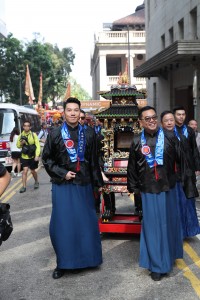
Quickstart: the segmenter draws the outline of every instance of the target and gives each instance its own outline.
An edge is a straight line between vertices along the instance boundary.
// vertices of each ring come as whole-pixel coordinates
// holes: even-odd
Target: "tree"
[[[24,52],[23,47],[19,40],[18,40],[10,33],[7,38],[0,39],[0,98],[4,95],[5,99],[10,101],[14,103],[19,103],[20,90],[21,78],[21,74],[24,70]]]
[[[65,92],[67,79],[71,71],[71,67],[74,63],[75,55],[71,48],[64,48],[60,50],[57,45],[53,45],[48,43],[44,43],[39,34],[35,32],[35,38],[30,42],[23,43],[18,40],[9,34],[7,38],[0,40],[0,98],[3,94],[8,102],[19,103],[20,90],[22,93],[23,101],[24,105],[28,100],[24,94],[26,66],[28,63],[30,72],[34,93],[37,102],[39,90],[39,85],[40,71],[43,75],[43,101],[53,100],[61,98]]]
[[[75,97],[82,101],[85,100],[91,100],[91,96],[82,88],[80,84],[78,84],[76,80],[72,77],[70,77],[72,76],[68,77],[68,80],[71,84],[71,96]]]

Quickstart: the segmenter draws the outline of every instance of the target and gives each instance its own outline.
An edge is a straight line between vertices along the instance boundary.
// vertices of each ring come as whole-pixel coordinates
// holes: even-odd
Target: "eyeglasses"
[[[143,120],[148,123],[152,120],[155,121],[158,119],[158,116],[156,115],[152,116],[147,116],[144,118],[140,120]]]
[[[80,117],[81,120],[84,120],[86,118],[84,117]]]

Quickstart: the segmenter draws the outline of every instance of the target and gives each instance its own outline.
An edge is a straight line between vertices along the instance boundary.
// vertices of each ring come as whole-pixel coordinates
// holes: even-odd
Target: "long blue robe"
[[[198,219],[197,215],[195,202],[196,202],[195,198],[191,198],[187,199],[184,192],[182,187],[180,183],[177,184],[177,188],[179,199],[179,206],[181,221],[183,234],[183,238],[190,237],[194,236],[200,233],[200,228]]]
[[[71,269],[93,267],[99,266],[102,262],[102,252],[100,235],[98,226],[98,222],[95,209],[93,193],[91,184],[82,186],[71,183],[69,184],[52,184],[52,212],[50,224],[50,236],[57,258],[57,267],[61,269]]]
[[[142,230],[140,240],[140,253],[139,266],[148,269],[152,272],[163,273],[167,273],[171,271],[175,260],[183,257],[182,232],[178,206],[178,197],[176,187],[175,187],[167,192],[163,192],[156,194],[146,193],[142,193],[143,220],[142,225]]]

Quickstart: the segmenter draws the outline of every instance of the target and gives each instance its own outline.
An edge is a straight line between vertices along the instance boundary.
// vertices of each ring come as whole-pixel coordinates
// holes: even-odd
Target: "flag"
[[[71,85],[69,82],[67,85],[66,93],[65,91],[64,101],[68,99],[71,95]]]
[[[40,74],[40,82],[39,89],[38,102],[38,106],[41,106],[42,104],[43,91],[43,87],[42,84],[43,86],[42,77],[42,71]]]
[[[33,100],[35,99],[32,85],[30,74],[28,64],[26,67],[26,74],[25,89],[25,93],[29,98],[29,104],[33,104]]]

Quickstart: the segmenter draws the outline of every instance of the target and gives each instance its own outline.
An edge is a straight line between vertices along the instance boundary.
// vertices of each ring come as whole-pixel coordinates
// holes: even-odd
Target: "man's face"
[[[162,127],[165,129],[172,131],[174,129],[175,125],[175,119],[173,114],[170,113],[165,115],[164,116],[162,120]]]
[[[197,126],[198,128],[197,122],[195,120],[191,120],[188,125],[190,127],[195,131],[197,131]]]
[[[29,122],[25,122],[23,126],[23,130],[26,132],[29,132],[31,128],[31,126]]]
[[[157,116],[155,111],[153,109],[149,109],[151,110],[144,111],[141,116],[141,119],[139,120],[140,124],[140,126],[144,128],[146,131],[151,133],[155,132],[158,126]]]
[[[85,121],[85,114],[82,112],[80,112],[80,116],[79,123],[82,125],[84,125]]]
[[[67,124],[68,124],[73,127],[74,127],[79,124],[78,123],[80,116],[80,109],[78,104],[76,103],[67,103],[65,108],[64,115],[65,113],[65,117]]]
[[[176,126],[177,125],[179,126],[183,125],[184,121],[185,123],[186,114],[184,110],[177,110],[174,115],[175,119]]]

